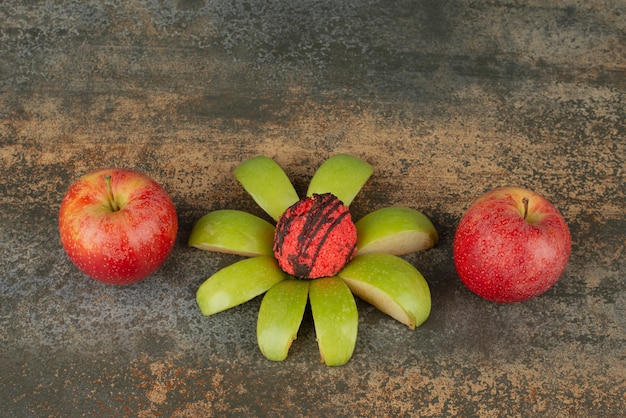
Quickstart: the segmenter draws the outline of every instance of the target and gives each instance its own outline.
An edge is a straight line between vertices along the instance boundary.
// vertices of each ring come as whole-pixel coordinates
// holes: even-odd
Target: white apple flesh
[[[399,257],[388,254],[369,254],[356,256],[339,274],[349,287],[353,294],[376,307],[383,312],[412,329],[424,323],[429,316],[431,308],[431,296],[429,287],[425,279],[414,266]]]
[[[438,234],[433,224],[424,214],[411,208],[396,206],[383,208],[367,214],[356,223],[358,239],[357,244],[358,254],[383,253],[397,255],[402,255],[431,248],[438,242]]]
[[[257,341],[263,356],[274,361],[284,361],[298,332],[308,299],[311,307],[317,340],[322,361],[329,366],[339,366],[348,363],[354,352],[358,330],[358,311],[353,293],[412,329],[422,324],[429,317],[431,305],[430,291],[424,278],[412,265],[396,256],[429,248],[438,242],[437,232],[428,218],[416,210],[402,207],[380,209],[364,217],[357,224],[360,253],[335,276],[308,280],[298,280],[283,272],[272,255],[270,237],[274,232],[274,226],[258,217],[238,211],[223,210],[210,213],[196,222],[188,244],[203,249],[257,257],[238,262],[217,272],[199,287],[196,300],[204,315],[211,315],[245,302],[265,292],[259,312],[257,327]],[[236,177],[253,198],[274,220],[278,220],[287,209],[299,200],[294,188],[281,168],[271,158],[256,156],[234,169]],[[347,154],[338,154],[329,159],[315,172],[306,195],[331,193],[348,206],[374,171],[369,164]]]

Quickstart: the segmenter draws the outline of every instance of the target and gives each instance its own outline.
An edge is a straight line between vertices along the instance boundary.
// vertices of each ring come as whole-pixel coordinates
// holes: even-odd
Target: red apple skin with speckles
[[[532,191],[518,187],[501,187],[489,191],[475,201],[460,220],[453,240],[453,258],[457,272],[462,282],[474,293],[490,301],[501,303],[521,302],[540,295],[550,289],[563,276],[571,251],[571,238],[569,228],[559,211],[542,196]]]
[[[160,267],[171,252],[177,235],[178,223],[175,207],[165,189],[149,177],[133,170],[117,168],[107,168],[86,174],[71,185],[61,204],[59,214],[59,229],[61,242],[70,260],[83,272],[94,279],[107,284],[122,285],[133,283],[148,277]],[[105,179],[110,175],[110,193]],[[114,203],[119,208],[112,208],[111,199]]]

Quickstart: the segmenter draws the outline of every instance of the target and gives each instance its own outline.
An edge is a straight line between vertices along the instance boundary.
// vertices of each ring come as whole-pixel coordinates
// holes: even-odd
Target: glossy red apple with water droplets
[[[532,191],[518,187],[503,187],[491,190],[476,200],[462,217],[455,233],[453,245],[453,257],[456,269],[461,280],[471,291],[488,300],[500,303],[507,303],[524,301],[540,295],[550,289],[563,276],[571,251],[571,238],[568,226],[559,211],[542,196]]]
[[[143,279],[155,272],[165,261],[172,249],[177,235],[178,221],[174,205],[164,188],[148,176],[129,169],[109,168],[88,173],[71,185],[61,204],[59,215],[59,231],[62,244],[70,260],[83,272],[94,279],[105,283],[120,285],[133,283]]]

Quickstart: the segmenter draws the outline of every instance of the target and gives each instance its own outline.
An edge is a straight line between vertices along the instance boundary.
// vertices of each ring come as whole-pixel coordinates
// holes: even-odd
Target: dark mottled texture
[[[407,0],[233,1],[79,0],[59,2],[36,1],[0,2],[0,335],[0,405],[7,416],[317,416],[622,416],[626,406],[626,186],[626,7],[623,1],[411,1]],[[232,207],[263,215],[235,180],[231,172],[239,162],[259,153],[276,159],[302,193],[315,169],[332,153],[351,152],[371,163],[376,172],[350,206],[355,220],[374,209],[395,204],[411,205],[430,216],[442,236],[436,249],[406,256],[428,279],[434,297],[431,318],[413,332],[360,301],[359,339],[351,362],[336,370],[320,364],[309,314],[285,363],[266,362],[256,345],[255,322],[259,300],[204,319],[195,305],[194,292],[205,278],[238,258],[186,248],[191,225],[209,210]],[[106,166],[123,166],[144,171],[167,188],[181,217],[179,238],[167,263],[151,279],[125,288],[109,287],[86,278],[64,257],[55,223],[59,204],[70,183],[89,170]],[[569,222],[573,240],[572,258],[563,279],[545,295],[524,303],[500,306],[479,299],[462,286],[452,266],[451,242],[458,219],[476,197],[489,188],[508,184],[526,186],[548,197]]]

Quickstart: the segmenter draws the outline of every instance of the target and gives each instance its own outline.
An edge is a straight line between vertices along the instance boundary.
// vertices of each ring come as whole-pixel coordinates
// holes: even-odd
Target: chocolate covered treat
[[[296,277],[310,279],[332,276],[339,272],[353,257],[356,252],[357,232],[347,206],[331,193],[318,194],[302,199],[287,209],[278,221],[274,238],[273,249],[275,257],[284,271]]]

